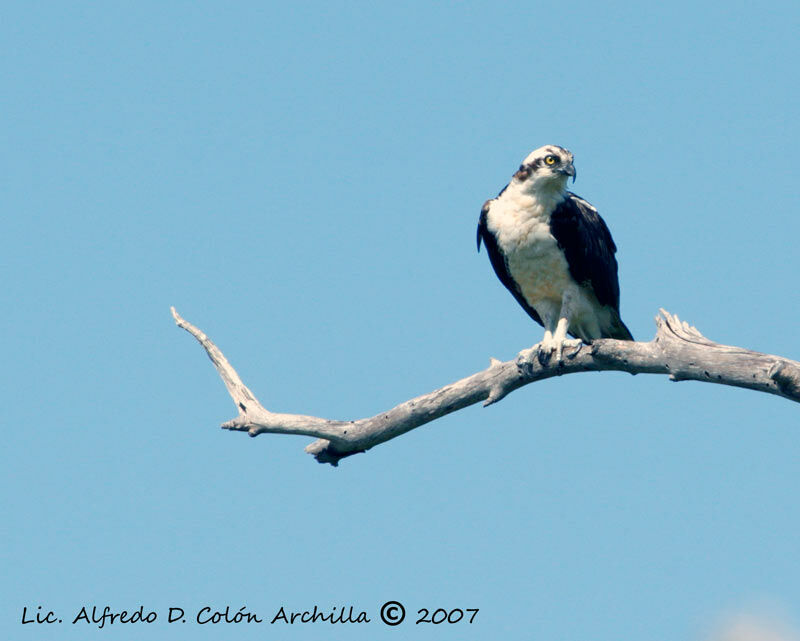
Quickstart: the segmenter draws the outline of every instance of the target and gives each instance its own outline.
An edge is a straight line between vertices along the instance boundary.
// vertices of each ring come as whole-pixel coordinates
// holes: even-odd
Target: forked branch
[[[800,362],[735,347],[718,344],[706,338],[695,329],[662,309],[656,318],[657,334],[651,342],[633,342],[605,339],[595,341],[559,363],[552,362],[544,367],[537,358],[535,349],[525,350],[514,360],[503,362],[492,358],[487,369],[401,404],[376,416],[349,421],[338,421],[303,415],[275,413],[264,408],[246,386],[221,352],[203,332],[186,321],[172,308],[172,314],[177,324],[195,337],[205,349],[225,384],[239,411],[239,416],[221,425],[223,429],[247,432],[251,436],[267,433],[298,434],[317,438],[305,448],[318,462],[336,465],[342,458],[365,451],[440,417],[480,401],[486,406],[496,402],[523,385],[555,376],[588,371],[624,371],[633,374],[644,373],[667,374],[672,381],[696,380],[753,389],[800,402]]]

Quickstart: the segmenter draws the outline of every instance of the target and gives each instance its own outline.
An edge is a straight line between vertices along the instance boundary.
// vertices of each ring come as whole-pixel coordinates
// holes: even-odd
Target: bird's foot
[[[583,344],[580,339],[566,339],[560,340],[556,338],[551,338],[545,337],[538,346],[538,352],[537,356],[540,363],[543,367],[547,367],[555,354],[555,363],[560,364],[564,362],[564,348],[573,349],[567,353],[567,358],[572,359],[578,354]]]
[[[562,364],[565,358],[569,360],[575,358],[583,346],[583,342],[579,339],[570,339],[558,340],[552,337],[545,337],[542,341],[530,348],[520,351],[516,360],[517,366],[523,371],[531,373],[533,365],[537,360],[542,367],[548,367],[555,355],[555,364]]]
[[[570,360],[574,359],[578,354],[583,347],[584,343],[581,339],[567,339],[561,343],[562,350],[567,347],[572,349],[566,354],[566,358]]]

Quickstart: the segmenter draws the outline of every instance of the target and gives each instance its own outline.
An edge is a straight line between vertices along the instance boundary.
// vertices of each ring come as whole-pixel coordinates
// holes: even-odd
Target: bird
[[[485,201],[481,211],[477,231],[477,244],[479,253],[483,242],[496,275],[531,318],[545,329],[542,341],[533,347],[541,364],[546,366],[555,354],[557,362],[563,362],[564,349],[574,348],[569,357],[574,357],[583,345],[602,338],[632,341],[633,337],[620,316],[620,294],[616,253],[617,249],[607,225],[589,202],[567,190],[567,179],[576,179],[573,154],[565,148],[554,145],[546,145],[531,152],[496,197]]]

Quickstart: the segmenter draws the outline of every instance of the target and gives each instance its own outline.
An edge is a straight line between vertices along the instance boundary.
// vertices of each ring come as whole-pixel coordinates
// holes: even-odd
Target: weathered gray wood
[[[305,449],[320,462],[335,465],[343,458],[364,451],[445,415],[480,401],[486,406],[496,402],[523,385],[556,376],[585,371],[624,371],[632,374],[645,373],[667,374],[672,381],[697,380],[758,390],[800,402],[800,362],[730,346],[721,345],[707,339],[695,329],[662,309],[656,318],[657,334],[651,342],[633,342],[604,339],[582,347],[559,363],[540,364],[535,347],[521,351],[516,360],[503,362],[492,358],[487,369],[401,404],[376,416],[350,421],[337,421],[303,415],[274,413],[265,409],[242,381],[222,353],[204,333],[186,321],[172,308],[176,323],[195,337],[207,352],[239,410],[239,416],[221,425],[225,429],[247,432],[251,436],[267,433],[297,434],[318,438]]]

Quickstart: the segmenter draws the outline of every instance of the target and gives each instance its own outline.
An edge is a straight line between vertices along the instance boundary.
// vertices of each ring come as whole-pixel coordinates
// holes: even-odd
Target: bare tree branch
[[[496,402],[523,385],[555,376],[588,371],[624,371],[632,374],[645,373],[667,374],[672,381],[695,380],[747,388],[777,395],[800,403],[800,362],[735,347],[718,344],[704,337],[698,330],[662,309],[656,318],[657,332],[653,340],[645,343],[603,339],[583,347],[560,363],[540,364],[535,347],[521,352],[515,360],[504,362],[492,358],[487,369],[401,404],[376,416],[350,421],[338,421],[303,415],[274,413],[265,409],[246,386],[221,352],[204,333],[180,317],[173,306],[171,310],[176,323],[195,337],[207,352],[239,410],[239,416],[221,425],[223,429],[247,432],[251,436],[267,433],[297,434],[318,438],[305,449],[320,462],[335,465],[343,458],[369,449],[440,417],[480,401],[486,406]]]

